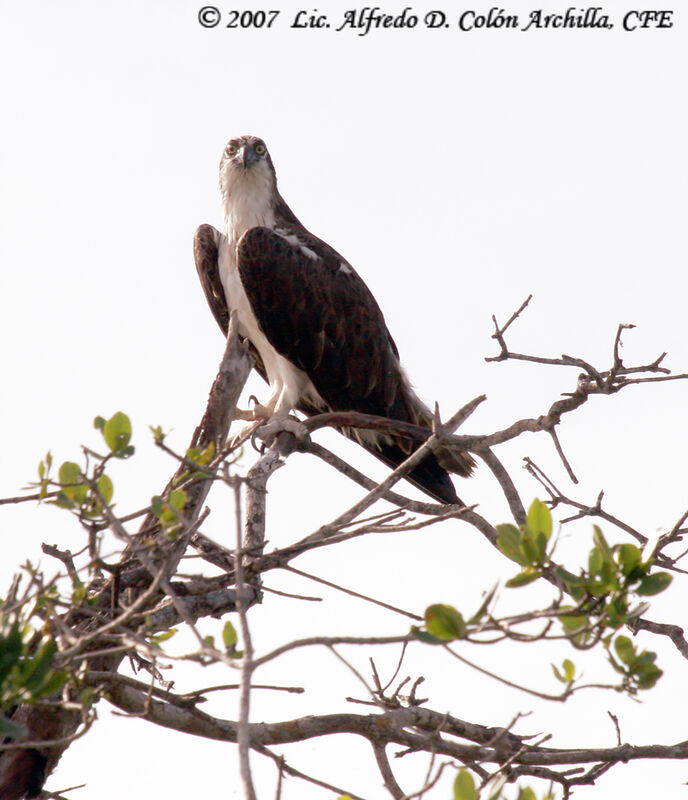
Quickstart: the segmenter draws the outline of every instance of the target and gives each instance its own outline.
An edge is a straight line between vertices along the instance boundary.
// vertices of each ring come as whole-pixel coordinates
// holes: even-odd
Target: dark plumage
[[[193,243],[196,266],[210,307],[223,332],[227,332],[230,305],[239,309],[240,332],[252,342],[258,372],[270,382],[273,392],[267,407],[269,413],[286,413],[295,407],[309,415],[324,411],[357,411],[429,427],[432,415],[414,393],[400,365],[398,351],[374,297],[358,274],[336,251],[304,228],[278,193],[272,163],[262,141],[252,136],[231,140],[221,163],[221,185],[225,202],[225,236],[209,225],[199,226]],[[447,470],[467,477],[475,464],[469,454],[445,446],[423,460],[410,474],[408,479],[440,502],[457,503],[458,499]],[[393,468],[404,460],[416,445],[407,438],[346,429],[341,431]],[[279,355],[289,364],[280,367]]]

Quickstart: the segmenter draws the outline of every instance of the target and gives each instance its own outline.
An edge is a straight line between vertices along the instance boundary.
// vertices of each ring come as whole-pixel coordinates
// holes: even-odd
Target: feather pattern
[[[251,136],[229,141],[245,148],[263,146],[265,158],[252,157],[258,179],[252,192],[250,179],[243,173],[234,174],[236,157],[228,158],[226,149],[221,166],[221,183],[227,223],[224,236],[209,224],[198,227],[194,242],[194,259],[207,300],[222,331],[227,332],[230,305],[236,302],[220,263],[224,261],[237,273],[251,312],[251,324],[261,330],[252,336],[244,324],[244,333],[251,341],[258,372],[272,384],[276,381],[271,364],[276,357],[293,366],[285,381],[291,384],[290,404],[307,414],[330,411],[357,411],[430,427],[432,415],[414,392],[399,361],[398,351],[374,296],[350,264],[330,246],[309,232],[299,221],[277,191],[273,165],[262,141]],[[475,464],[470,455],[452,448],[440,448],[421,462],[408,478],[435,499],[450,503],[459,502],[447,470],[467,477]],[[405,437],[342,428],[344,434],[356,440],[392,468],[412,453],[415,443]]]

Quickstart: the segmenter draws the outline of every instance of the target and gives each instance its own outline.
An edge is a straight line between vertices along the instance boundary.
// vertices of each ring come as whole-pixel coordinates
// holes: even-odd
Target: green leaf
[[[650,605],[647,601],[636,606],[628,611],[626,615],[626,619],[630,622],[630,621],[639,617],[645,614],[649,609]]]
[[[156,634],[150,638],[157,644],[159,644],[172,638],[177,632],[178,628],[171,628],[166,631]]]
[[[608,605],[606,610],[608,623],[613,627],[617,628],[626,623],[628,618],[627,617],[628,605],[625,596],[619,595],[612,600]]]
[[[153,434],[154,440],[156,444],[162,444],[166,436],[161,426],[149,426],[149,428]]]
[[[539,564],[540,561],[539,553],[535,537],[527,530],[521,534],[521,550],[527,560],[527,565]]]
[[[601,572],[603,564],[604,563],[602,554],[599,548],[594,548],[589,552],[588,567],[588,572],[591,577],[597,576]]]
[[[18,663],[23,651],[23,644],[19,622],[15,620],[7,636],[0,636],[0,687],[14,666]]]
[[[484,617],[497,589],[498,584],[496,584],[488,593],[478,609],[473,616],[469,619],[468,624],[476,624]]]
[[[36,656],[32,659],[28,661],[26,666],[22,671],[23,684],[26,690],[32,692],[40,686],[43,682],[48,673],[54,656],[57,651],[56,643],[52,640],[48,640],[41,648]]]
[[[599,526],[595,525],[593,527],[593,539],[595,544],[600,551],[603,561],[612,565],[614,564],[612,552]]]
[[[527,585],[541,577],[543,573],[541,569],[537,569],[532,567],[527,567],[521,572],[507,581],[505,585],[510,588],[516,588]]]
[[[160,517],[163,513],[164,508],[161,496],[153,496],[151,502],[151,510],[154,515]]]
[[[80,505],[84,503],[87,497],[88,492],[88,488],[85,484],[81,483],[81,471],[79,465],[73,462],[64,462],[59,469],[58,473],[59,481],[62,485],[62,489],[58,495],[58,500],[57,504],[62,507],[72,508],[74,504]]]
[[[454,782],[454,800],[478,800],[479,796],[472,776],[467,770],[462,768],[458,773]]]
[[[102,432],[104,429],[106,424],[106,420],[101,416],[96,416],[93,422],[94,428]]]
[[[215,447],[214,443],[211,443],[202,450],[198,447],[190,447],[185,454],[187,459],[202,466],[206,466],[213,458],[215,451]],[[200,472],[200,477],[205,477],[205,473]]]
[[[564,634],[571,640],[574,645],[580,645],[584,644],[590,640],[592,633],[589,629],[589,622],[586,616],[580,615],[562,615],[558,617],[564,629]]]
[[[223,642],[227,651],[233,652],[238,641],[238,636],[236,630],[230,621],[226,621],[222,631]]]
[[[128,416],[122,412],[116,412],[105,424],[102,431],[107,445],[114,454],[120,454],[127,446],[131,437],[132,429],[130,420]]]
[[[37,699],[50,695],[60,690],[66,683],[69,678],[69,674],[64,670],[55,670],[33,695]]]
[[[574,678],[575,672],[575,666],[571,660],[565,659],[563,662],[563,666],[566,678],[568,682],[572,682]]]
[[[560,566],[556,566],[555,573],[558,579],[562,581],[569,591],[571,587],[584,588],[586,583],[586,579],[580,575],[576,575],[568,571]]]
[[[109,505],[114,493],[114,489],[112,481],[107,474],[102,474],[98,480],[96,485],[100,494],[104,498],[105,503]]]
[[[79,701],[84,707],[89,708],[93,701],[97,697],[97,693],[95,689],[91,687],[87,687],[80,692],[79,697]]]
[[[546,504],[536,498],[533,501],[528,511],[527,518],[527,527],[533,536],[537,537],[540,533],[544,534],[546,540],[548,540],[552,532],[552,519],[550,511]]]
[[[568,593],[572,596],[574,600],[580,600],[585,593],[586,581],[584,577],[571,573],[562,567],[558,565],[555,569],[555,574],[558,579],[563,585]]]
[[[575,673],[575,665],[568,659],[563,660],[562,668],[563,672],[558,669],[553,663],[551,665],[556,678],[563,683],[569,685],[573,682]]]
[[[648,689],[652,688],[663,674],[663,671],[657,667],[654,663],[644,662],[633,667],[632,671],[635,679],[640,689]],[[649,656],[655,656],[655,653],[650,653]]]
[[[647,596],[658,594],[666,589],[672,581],[672,577],[669,573],[663,572],[656,572],[647,576],[642,579],[639,586],[636,590],[637,594]]]
[[[536,800],[536,796],[533,790],[529,787],[519,788],[518,800]]]
[[[626,675],[626,669],[618,664],[609,653],[608,658],[609,662],[616,672],[621,674]]]
[[[445,641],[449,641],[464,638],[466,631],[466,626],[462,615],[453,606],[442,604],[434,604],[427,608],[424,614],[427,631],[431,634]]]
[[[560,615],[559,619],[565,629],[568,633],[578,631],[587,624],[587,618],[582,615]]]
[[[618,549],[618,560],[622,570],[622,574],[627,578],[635,568],[640,565],[642,559],[642,555],[639,548],[632,544],[621,544]]]
[[[636,660],[636,651],[631,641],[627,636],[619,635],[614,642],[614,648],[619,659],[625,664],[629,666]]]
[[[79,484],[81,472],[79,465],[74,462],[64,462],[60,467],[58,472],[59,482],[63,485],[68,485]]]
[[[522,548],[522,535],[518,528],[511,524],[497,525],[498,538],[497,536],[497,545],[500,551],[508,558],[523,566],[529,565],[532,561],[524,555]]]
[[[596,597],[600,597],[609,593],[617,587],[616,581],[612,580],[606,580],[603,579],[599,580],[591,580],[587,585],[587,591],[592,595]]]
[[[81,584],[80,585],[76,585],[72,593],[71,599],[72,605],[78,606],[82,604],[86,599],[87,595],[87,590],[85,585]]]
[[[187,493],[183,490],[174,490],[169,494],[168,504],[179,511],[183,509],[187,501]]]
[[[537,534],[536,541],[536,546],[538,558],[538,563],[544,563],[547,557],[547,544],[548,540],[544,533],[541,532]]]
[[[411,626],[410,632],[413,637],[422,642],[435,645],[441,644],[445,644],[445,640],[444,640],[432,635],[416,626]]]

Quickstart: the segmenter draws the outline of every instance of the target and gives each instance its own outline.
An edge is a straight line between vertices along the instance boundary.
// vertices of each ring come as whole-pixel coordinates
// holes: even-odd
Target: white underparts
[[[272,203],[274,181],[266,162],[262,161],[249,170],[236,169],[228,165],[221,174],[220,181],[225,215],[224,235],[218,245],[219,272],[229,309],[237,311],[240,334],[251,341],[260,355],[264,365],[271,392],[268,400],[262,404],[270,416],[287,416],[295,407],[302,397],[320,407],[327,407],[306,374],[276,351],[263,332],[254,313],[241,281],[237,264],[237,248],[241,238],[250,228],[260,226],[275,230],[275,221]],[[295,236],[285,237],[288,241],[293,237],[307,256],[318,258],[314,252],[301,244]]]

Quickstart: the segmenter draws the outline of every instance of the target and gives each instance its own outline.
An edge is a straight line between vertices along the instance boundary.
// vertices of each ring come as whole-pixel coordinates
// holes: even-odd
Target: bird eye
[[[233,143],[229,143],[226,148],[226,152],[228,155],[232,155],[236,153],[237,151],[237,145]]]
[[[259,143],[255,145],[254,149],[256,154],[259,155],[264,155],[266,151],[266,148],[264,144],[260,143]]]

